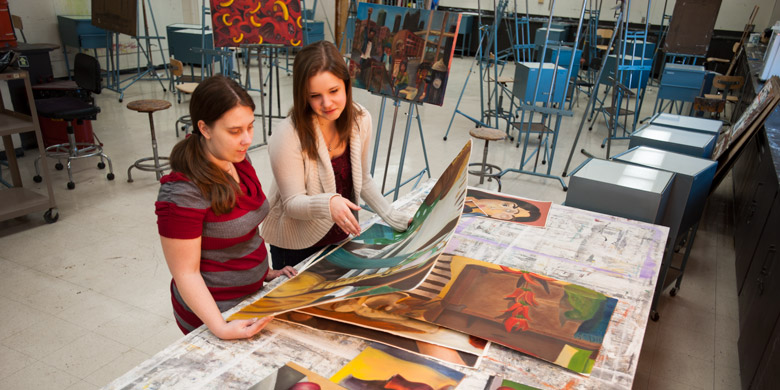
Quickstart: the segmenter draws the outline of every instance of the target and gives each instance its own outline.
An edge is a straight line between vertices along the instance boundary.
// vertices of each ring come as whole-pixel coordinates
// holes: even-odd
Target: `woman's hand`
[[[286,266],[280,270],[272,270],[274,269],[269,270],[265,279],[266,281],[270,281],[282,275],[284,275],[291,278],[298,274],[297,270],[290,266]]]
[[[356,211],[361,209],[359,206],[348,200],[340,196],[335,196],[330,199],[330,210],[332,221],[346,233],[356,236],[360,235],[360,227],[358,222],[352,212],[352,209]]]
[[[249,338],[257,334],[269,323],[273,320],[273,316],[268,316],[261,319],[255,318],[248,320],[237,320],[226,322],[218,329],[210,329],[215,335],[221,339],[226,340]]]

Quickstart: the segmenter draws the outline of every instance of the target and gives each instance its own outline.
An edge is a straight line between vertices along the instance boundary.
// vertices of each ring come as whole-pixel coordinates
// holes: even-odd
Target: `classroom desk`
[[[477,370],[447,364],[467,374],[458,389],[483,389],[490,375],[499,374],[511,380],[545,389],[631,389],[638,362],[668,229],[664,227],[552,204],[546,227],[541,228],[476,217],[462,218],[445,251],[536,272],[591,288],[619,299],[600,353],[589,378],[493,343]],[[361,339],[315,331],[274,320],[254,339],[222,342],[202,326],[106,386],[105,389],[160,388],[247,389],[290,360],[329,378],[367,346]],[[397,201],[403,210],[415,210],[435,181],[429,180],[418,189]],[[226,314],[230,314],[280,284],[276,279],[263,290]]]

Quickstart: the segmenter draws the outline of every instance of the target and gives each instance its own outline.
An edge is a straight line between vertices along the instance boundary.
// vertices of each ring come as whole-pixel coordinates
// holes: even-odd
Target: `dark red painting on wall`
[[[238,47],[243,44],[281,44],[287,46],[301,46],[303,37],[302,31],[301,6],[299,0],[279,0],[271,1],[249,0],[211,0],[211,9],[213,30],[214,47]]]

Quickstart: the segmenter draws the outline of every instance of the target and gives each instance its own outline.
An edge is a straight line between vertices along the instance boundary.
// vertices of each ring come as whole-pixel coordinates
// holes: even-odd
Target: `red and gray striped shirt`
[[[263,239],[259,235],[258,226],[268,213],[269,207],[256,174],[249,160],[245,160],[235,165],[240,179],[240,187],[243,195],[238,196],[235,207],[227,214],[215,215],[208,201],[195,184],[180,172],[173,172],[162,177],[156,207],[158,230],[161,236],[176,239],[193,239],[201,237],[201,253],[200,272],[219,309],[223,312],[233,307],[247,296],[261,289],[268,270],[267,254]],[[185,303],[172,279],[171,286],[172,303],[177,323],[185,335],[203,323]]]

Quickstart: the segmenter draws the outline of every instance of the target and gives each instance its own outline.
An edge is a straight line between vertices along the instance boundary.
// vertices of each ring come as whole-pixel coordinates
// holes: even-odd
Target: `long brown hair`
[[[289,114],[300,140],[303,152],[311,159],[317,159],[317,136],[314,125],[314,112],[308,101],[309,95],[309,79],[321,72],[329,72],[344,81],[346,96],[346,102],[344,110],[336,121],[336,127],[340,142],[347,142],[352,126],[356,124],[356,118],[360,112],[358,107],[352,102],[352,89],[350,76],[347,66],[335,45],[327,41],[320,41],[306,46],[296,55],[293,68],[293,106]]]
[[[242,192],[237,182],[226,172],[208,159],[204,150],[206,140],[199,131],[198,122],[203,121],[209,128],[228,111],[239,105],[249,107],[254,111],[255,105],[248,93],[233,80],[221,75],[216,75],[206,79],[200,83],[194,91],[190,101],[189,108],[193,131],[192,135],[177,143],[172,150],[170,157],[171,170],[180,172],[189,178],[200,190],[206,199],[210,200],[212,210],[218,215],[230,212],[235,205],[237,196]]]

